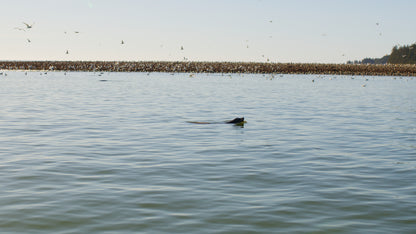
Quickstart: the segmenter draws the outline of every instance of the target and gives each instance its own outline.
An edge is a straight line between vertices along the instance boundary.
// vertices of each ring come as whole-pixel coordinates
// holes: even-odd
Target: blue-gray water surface
[[[0,233],[280,233],[416,233],[416,79],[412,77],[373,77],[353,76],[213,74],[123,73],[44,72],[4,71],[0,79]],[[247,122],[243,127],[220,122],[243,116]],[[215,122],[215,124],[194,124],[187,121]]]

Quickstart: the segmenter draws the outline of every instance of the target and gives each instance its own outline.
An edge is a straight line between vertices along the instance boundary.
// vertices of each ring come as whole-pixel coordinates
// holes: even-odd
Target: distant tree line
[[[389,58],[388,63],[395,64],[416,64],[416,43],[415,43],[411,45],[401,46],[402,47],[397,46],[393,47],[391,54]]]
[[[346,63],[351,64],[387,64],[389,59],[390,55],[386,55],[381,58],[366,58],[360,61],[357,60],[353,61],[349,61]]]
[[[357,60],[353,61],[348,61],[347,64],[385,64],[389,63],[390,64],[416,64],[416,43],[415,43],[411,45],[399,46],[394,46],[390,55],[386,55],[381,58],[366,58],[360,61]]]

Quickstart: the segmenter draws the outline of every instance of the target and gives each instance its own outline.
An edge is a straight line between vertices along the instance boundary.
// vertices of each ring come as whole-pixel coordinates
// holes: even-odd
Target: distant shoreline
[[[400,64],[373,65],[357,64],[333,64],[279,63],[241,62],[191,62],[147,61],[137,62],[121,61],[0,61],[0,70],[38,70],[61,71],[109,72],[146,72],[191,73],[243,73],[266,74],[315,74],[338,75],[359,75],[382,76],[416,76],[416,65]]]

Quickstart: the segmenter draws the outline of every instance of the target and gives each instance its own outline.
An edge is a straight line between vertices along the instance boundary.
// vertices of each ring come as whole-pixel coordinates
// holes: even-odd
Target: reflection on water
[[[0,112],[0,189],[0,229],[4,232],[58,233],[139,232],[301,232],[360,232],[411,233],[416,230],[416,185],[414,181],[416,170],[415,154],[416,144],[416,80],[412,78],[328,76],[288,75],[277,76],[247,75],[196,74],[191,77],[187,74],[143,73],[50,73],[41,75],[37,72],[8,72],[8,77],[0,76],[0,97],[2,101]],[[243,115],[247,122],[243,128],[227,124],[193,124],[186,121],[223,122]]]

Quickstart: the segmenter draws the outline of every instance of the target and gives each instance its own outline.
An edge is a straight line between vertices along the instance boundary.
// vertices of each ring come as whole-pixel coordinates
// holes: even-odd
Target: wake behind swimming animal
[[[245,124],[246,122],[244,119],[244,117],[238,118],[240,117],[238,117],[228,121],[222,122],[208,122],[192,121],[188,121],[188,123],[201,124],[216,124],[223,123],[232,124],[240,126],[244,126],[244,122]]]

